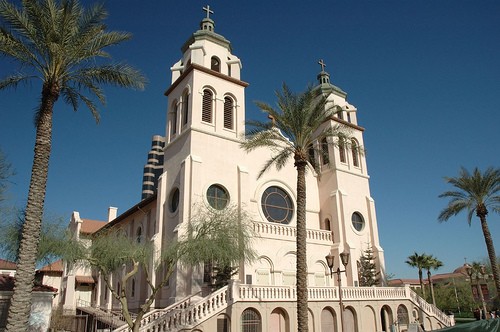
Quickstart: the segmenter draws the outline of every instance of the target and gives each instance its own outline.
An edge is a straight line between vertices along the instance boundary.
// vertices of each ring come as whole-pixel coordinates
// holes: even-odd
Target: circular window
[[[178,188],[175,188],[171,193],[170,198],[170,202],[169,209],[170,207],[170,212],[176,212],[178,208],[180,199],[180,193]]]
[[[265,190],[262,196],[261,203],[262,209],[268,221],[278,223],[289,224],[293,216],[294,208],[292,200],[286,191],[276,186],[271,186]]]
[[[352,224],[353,226],[358,232],[363,230],[365,224],[363,216],[359,213],[358,212],[354,212],[352,215]]]
[[[219,185],[212,185],[208,188],[207,193],[207,200],[211,207],[215,209],[220,210],[224,209],[227,205],[229,201],[229,196],[226,190],[226,189]]]

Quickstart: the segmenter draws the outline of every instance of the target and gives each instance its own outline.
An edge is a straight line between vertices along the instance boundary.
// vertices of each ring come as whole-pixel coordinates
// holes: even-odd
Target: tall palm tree
[[[427,270],[427,276],[432,302],[434,306],[436,305],[436,301],[435,300],[433,284],[431,278],[431,274],[430,270],[432,269],[436,270],[443,266],[442,262],[432,255],[426,255],[424,264],[424,268]]]
[[[306,167],[309,161],[309,151],[317,149],[317,144],[313,143],[328,137],[338,137],[345,129],[337,125],[327,125],[337,107],[329,106],[326,98],[319,89],[309,87],[305,92],[297,94],[292,93],[284,83],[281,91],[276,92],[278,109],[276,109],[265,103],[258,102],[257,106],[271,118],[272,122],[249,121],[248,123],[252,128],[249,132],[246,140],[241,143],[242,148],[247,152],[260,148],[266,148],[272,150],[273,156],[264,165],[258,177],[274,165],[280,171],[292,157],[297,171],[297,182],[296,186],[297,196],[296,218],[297,228],[296,248],[297,308],[297,330],[301,332],[307,332],[308,328],[306,242],[306,184],[305,179]],[[317,163],[312,163],[312,167],[317,167]],[[317,150],[318,154],[323,152]]]
[[[425,298],[425,289],[423,283],[423,274],[422,270],[424,269],[426,261],[428,256],[424,253],[420,255],[416,252],[414,252],[414,254],[408,257],[408,259],[404,262],[407,264],[412,267],[416,267],[418,269],[419,281],[422,292],[423,298]]]
[[[77,0],[23,0],[21,9],[5,0],[0,0],[0,54],[12,59],[19,64],[19,71],[0,80],[0,89],[18,86],[22,81],[39,80],[41,84],[40,102],[36,109],[35,119],[36,135],[33,163],[16,275],[16,281],[8,318],[7,331],[23,331],[27,330],[35,268],[35,260],[39,239],[41,219],[43,212],[52,136],[53,109],[55,104],[60,97],[76,111],[83,102],[98,122],[99,114],[94,99],[104,103],[104,95],[101,84],[144,89],[145,78],[135,69],[127,65],[118,63],[109,63],[105,60],[110,57],[105,48],[130,39],[131,35],[127,33],[107,31],[103,21],[108,14],[102,5],[97,5],[85,10]]]
[[[456,190],[443,192],[439,197],[443,197],[450,198],[448,205],[442,210],[438,217],[439,222],[447,221],[451,217],[456,215],[465,210],[467,211],[467,219],[470,226],[472,222],[472,218],[474,214],[479,218],[481,225],[492,270],[492,272],[497,292],[497,299],[500,299],[500,276],[493,242],[486,218],[490,208],[493,212],[500,213],[500,168],[495,168],[491,167],[487,169],[482,173],[477,167],[473,170],[472,174],[462,166],[458,177],[445,177],[446,182],[452,185]]]

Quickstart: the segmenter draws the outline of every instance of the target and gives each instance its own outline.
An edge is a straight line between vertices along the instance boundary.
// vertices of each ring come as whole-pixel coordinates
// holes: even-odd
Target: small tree
[[[360,258],[359,272],[359,282],[360,286],[364,286],[369,287],[377,285],[380,283],[380,277],[379,279],[380,272],[377,271],[377,266],[375,262],[375,257],[373,249],[371,245],[368,245],[367,249],[364,250]]]
[[[249,219],[243,212],[234,207],[229,207],[221,211],[210,209],[199,209],[194,213],[196,217],[184,224],[184,235],[177,239],[164,242],[160,255],[156,261],[151,260],[155,249],[150,242],[143,241],[139,243],[133,239],[127,237],[116,227],[99,232],[93,239],[83,260],[100,273],[113,297],[120,302],[125,320],[131,330],[135,332],[139,330],[141,319],[149,310],[157,294],[167,283],[178,264],[191,267],[198,266],[206,262],[212,262],[214,266],[227,267],[233,266],[242,261],[252,261],[256,255],[250,243],[254,235],[253,228]],[[133,317],[130,312],[128,305],[127,285],[140,270],[143,274],[149,289],[149,295]],[[120,277],[120,289],[115,288],[109,277],[113,273]],[[151,272],[163,269],[162,277],[153,284]]]

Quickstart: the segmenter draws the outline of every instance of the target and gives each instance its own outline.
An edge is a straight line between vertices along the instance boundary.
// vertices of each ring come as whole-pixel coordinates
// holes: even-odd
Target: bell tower
[[[194,33],[184,44],[181,49],[183,57],[171,67],[172,77],[171,86],[165,93],[169,100],[168,109],[166,137],[167,144],[178,139],[188,132],[193,130],[224,137],[236,139],[244,133],[245,113],[244,98],[244,89],[248,84],[240,80],[241,61],[238,57],[232,54],[232,47],[228,40],[215,32],[215,22],[210,16],[214,12],[207,6],[202,9],[207,13],[200,23],[200,29]]]
[[[338,258],[341,252],[349,252],[353,263],[348,265],[354,280],[353,284],[357,287],[358,263],[360,258],[369,247],[373,250],[380,279],[384,273],[384,254],[379,242],[378,228],[375,210],[375,203],[370,193],[368,171],[363,146],[363,134],[365,129],[358,125],[357,108],[347,101],[347,93],[340,88],[331,83],[329,73],[325,71],[326,64],[320,59],[321,72],[317,75],[318,86],[329,102],[337,108],[336,112],[325,125],[333,127],[339,125],[346,128],[346,136],[331,142],[327,141],[317,142],[321,155],[315,157],[320,166],[321,176],[318,185],[320,196],[324,198],[321,203],[321,222],[327,229],[331,229],[333,234],[333,244],[332,249]]]

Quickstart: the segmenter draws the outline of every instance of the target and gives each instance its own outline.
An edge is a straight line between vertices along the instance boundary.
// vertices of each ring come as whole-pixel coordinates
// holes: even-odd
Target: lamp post
[[[344,252],[339,255],[345,270],[340,270],[340,265],[335,271],[333,270],[334,262],[334,256],[329,253],[325,258],[330,271],[331,278],[333,278],[333,274],[337,274],[338,287],[339,295],[340,317],[341,321],[341,331],[344,332],[344,308],[342,300],[341,281],[341,272],[345,272],[347,277],[346,267],[349,261],[349,252]]]
[[[465,266],[467,274],[469,275],[471,284],[471,289],[472,291],[473,276],[475,271],[477,288],[479,295],[480,300],[482,305],[482,309],[484,314],[485,319],[487,318],[487,314],[486,305],[483,294],[481,285],[479,281],[480,280],[479,273],[481,274],[483,279],[485,279],[484,275],[486,273],[484,265],[479,265],[479,272],[478,270],[473,268],[473,266],[466,264]],[[482,319],[482,314],[480,318]]]

